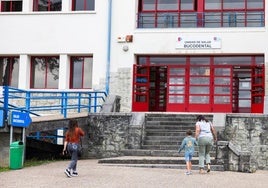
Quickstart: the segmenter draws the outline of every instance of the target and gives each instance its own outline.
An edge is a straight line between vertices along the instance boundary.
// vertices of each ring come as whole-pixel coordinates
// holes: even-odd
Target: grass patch
[[[41,160],[35,159],[32,159],[24,161],[23,168],[26,167],[30,167],[37,166],[41,165],[46,164],[57,161],[58,160]],[[11,169],[8,167],[0,167],[0,173],[3,172],[9,171]]]
[[[8,168],[10,167],[0,167],[0,173],[3,172],[11,170]]]
[[[29,159],[31,160],[26,160],[24,163],[24,167],[28,167],[37,166],[50,163],[50,162],[54,162],[56,160],[43,160],[33,159]]]

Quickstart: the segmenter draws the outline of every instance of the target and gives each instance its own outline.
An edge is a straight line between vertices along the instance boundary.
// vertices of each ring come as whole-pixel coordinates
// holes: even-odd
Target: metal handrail
[[[3,94],[0,98],[0,101],[3,105],[2,109],[4,110],[5,118],[7,118],[9,111],[16,110],[26,112],[35,116],[40,116],[40,113],[45,112],[57,111],[61,114],[66,118],[68,113],[75,111],[79,113],[83,110],[89,112],[96,112],[100,110],[107,96],[106,91],[77,91],[55,90],[25,90],[11,87],[7,86],[3,86]]]
[[[169,11],[171,12],[142,12],[138,13],[137,18],[137,27],[140,28],[201,28],[199,27],[208,28],[233,27],[265,27],[265,20],[264,11],[239,11],[217,12],[175,12]]]

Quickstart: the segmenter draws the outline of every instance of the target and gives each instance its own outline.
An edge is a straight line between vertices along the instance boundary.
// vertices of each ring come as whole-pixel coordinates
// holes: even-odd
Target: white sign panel
[[[177,37],[176,45],[176,49],[220,49],[221,47],[221,38],[219,37],[196,37],[184,36],[181,36]]]

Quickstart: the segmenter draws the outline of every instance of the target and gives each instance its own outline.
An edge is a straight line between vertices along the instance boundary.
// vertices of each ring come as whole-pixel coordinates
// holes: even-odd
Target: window
[[[61,11],[62,7],[62,0],[33,0],[33,11]]]
[[[18,12],[22,11],[22,0],[2,0],[1,5],[1,11],[4,12]]]
[[[208,28],[231,27],[265,27],[265,8],[264,4],[265,0],[204,0],[200,1],[196,0],[139,0],[139,11],[137,19],[137,26],[140,28],[193,28],[204,27]]]
[[[71,78],[70,84],[70,88],[73,89],[81,89],[92,88],[92,72],[93,58],[91,57],[85,57],[77,56],[75,57],[71,57],[71,66],[70,71],[71,69],[71,74],[70,78]]]
[[[19,67],[19,57],[0,57],[0,74],[1,78],[0,81],[0,85],[6,85],[14,87],[18,87],[18,83]]]
[[[72,10],[75,11],[91,10],[95,10],[95,0],[72,0]]]
[[[58,88],[59,72],[59,57],[32,57],[31,62],[31,88],[48,89],[53,89]]]

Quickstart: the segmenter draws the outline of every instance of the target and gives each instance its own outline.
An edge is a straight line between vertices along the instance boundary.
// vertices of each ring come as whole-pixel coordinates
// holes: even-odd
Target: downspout
[[[107,46],[107,57],[106,74],[106,84],[105,88],[107,95],[109,95],[109,91],[110,75],[110,66],[111,50],[111,25],[112,17],[111,19],[112,15],[112,0],[107,0],[109,1],[108,8],[108,33],[107,37],[108,41]]]

